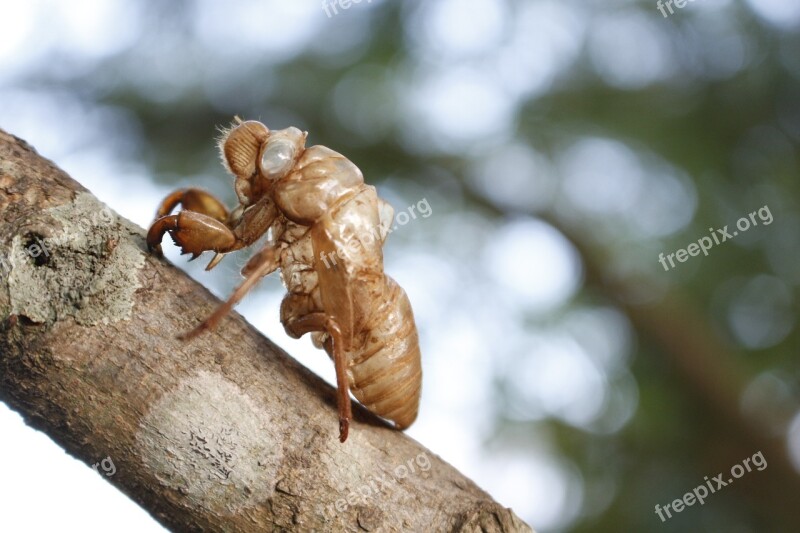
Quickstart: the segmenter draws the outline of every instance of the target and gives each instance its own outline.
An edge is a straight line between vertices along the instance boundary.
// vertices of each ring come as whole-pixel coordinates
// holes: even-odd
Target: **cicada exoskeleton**
[[[392,208],[377,196],[375,188],[364,183],[360,170],[341,154],[322,146],[305,147],[306,134],[295,128],[273,131],[257,121],[240,122],[222,135],[220,145],[223,161],[234,176],[239,205],[231,212],[209,194],[194,188],[174,192],[163,201],[147,236],[148,245],[157,251],[164,234],[169,233],[182,251],[196,257],[204,251],[216,252],[207,268],[212,268],[228,253],[252,245],[266,234],[271,235],[266,245],[251,258],[242,270],[245,280],[212,315],[184,337],[189,338],[215,325],[264,276],[279,269],[288,292],[281,304],[281,320],[288,334],[296,338],[310,332],[316,346],[324,348],[336,364],[341,442],[346,441],[351,415],[349,391],[369,410],[394,422],[399,430],[408,427],[417,417],[421,385],[421,366],[417,331],[409,300],[401,287],[384,273],[382,248],[392,222]],[[170,214],[178,204],[184,207],[178,214]]]

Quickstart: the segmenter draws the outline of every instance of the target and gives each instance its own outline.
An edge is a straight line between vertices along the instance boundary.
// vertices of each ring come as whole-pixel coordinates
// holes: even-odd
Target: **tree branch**
[[[175,335],[188,330],[220,304],[211,294],[174,267],[145,253],[143,230],[118,216],[22,140],[0,131],[0,398],[76,457],[90,465],[109,455],[118,471],[109,481],[145,508],[163,525],[177,531],[470,531],[523,532],[531,528],[437,456],[356,405],[350,438],[344,445],[338,442],[334,391],[233,313],[217,330],[184,344]]]

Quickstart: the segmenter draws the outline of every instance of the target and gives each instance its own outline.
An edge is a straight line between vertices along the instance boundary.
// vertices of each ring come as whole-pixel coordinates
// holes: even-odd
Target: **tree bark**
[[[90,465],[110,456],[117,472],[108,480],[147,510],[162,524],[175,531],[465,531],[519,532],[532,530],[442,459],[356,405],[349,441],[339,444],[334,390],[292,359],[234,312],[217,330],[185,343],[175,336],[192,328],[220,302],[175,267],[146,253],[143,230],[114,213],[52,163],[42,158],[27,144],[0,129],[0,393],[0,399],[76,457]]]

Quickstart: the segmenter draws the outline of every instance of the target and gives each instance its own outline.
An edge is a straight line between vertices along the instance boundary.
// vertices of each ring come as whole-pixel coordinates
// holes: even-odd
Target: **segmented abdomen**
[[[389,276],[385,276],[386,281],[385,298],[380,306],[369,317],[367,326],[357,335],[354,344],[362,348],[357,352],[349,354],[348,376],[353,394],[363,405],[376,414],[394,422],[400,430],[411,425],[417,416],[421,386],[421,367],[418,337],[412,310],[405,291]]]

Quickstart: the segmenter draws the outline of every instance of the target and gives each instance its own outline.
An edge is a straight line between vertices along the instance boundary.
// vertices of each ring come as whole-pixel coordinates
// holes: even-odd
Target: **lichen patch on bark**
[[[141,230],[115,213],[88,193],[79,192],[72,203],[51,208],[27,223],[25,228],[12,238],[10,249],[2,250],[7,271],[10,308],[5,312],[24,316],[35,322],[50,323],[70,316],[82,325],[106,324],[129,318],[133,307],[133,294],[140,285],[138,274],[144,264],[145,256],[136,241],[142,239]]]
[[[203,371],[183,381],[157,401],[142,421],[137,437],[141,459],[165,487],[181,492],[191,502],[199,508],[210,509],[219,514],[231,514],[263,502],[273,494],[283,454],[279,438],[270,432],[270,423],[264,410],[236,384],[216,374]]]

